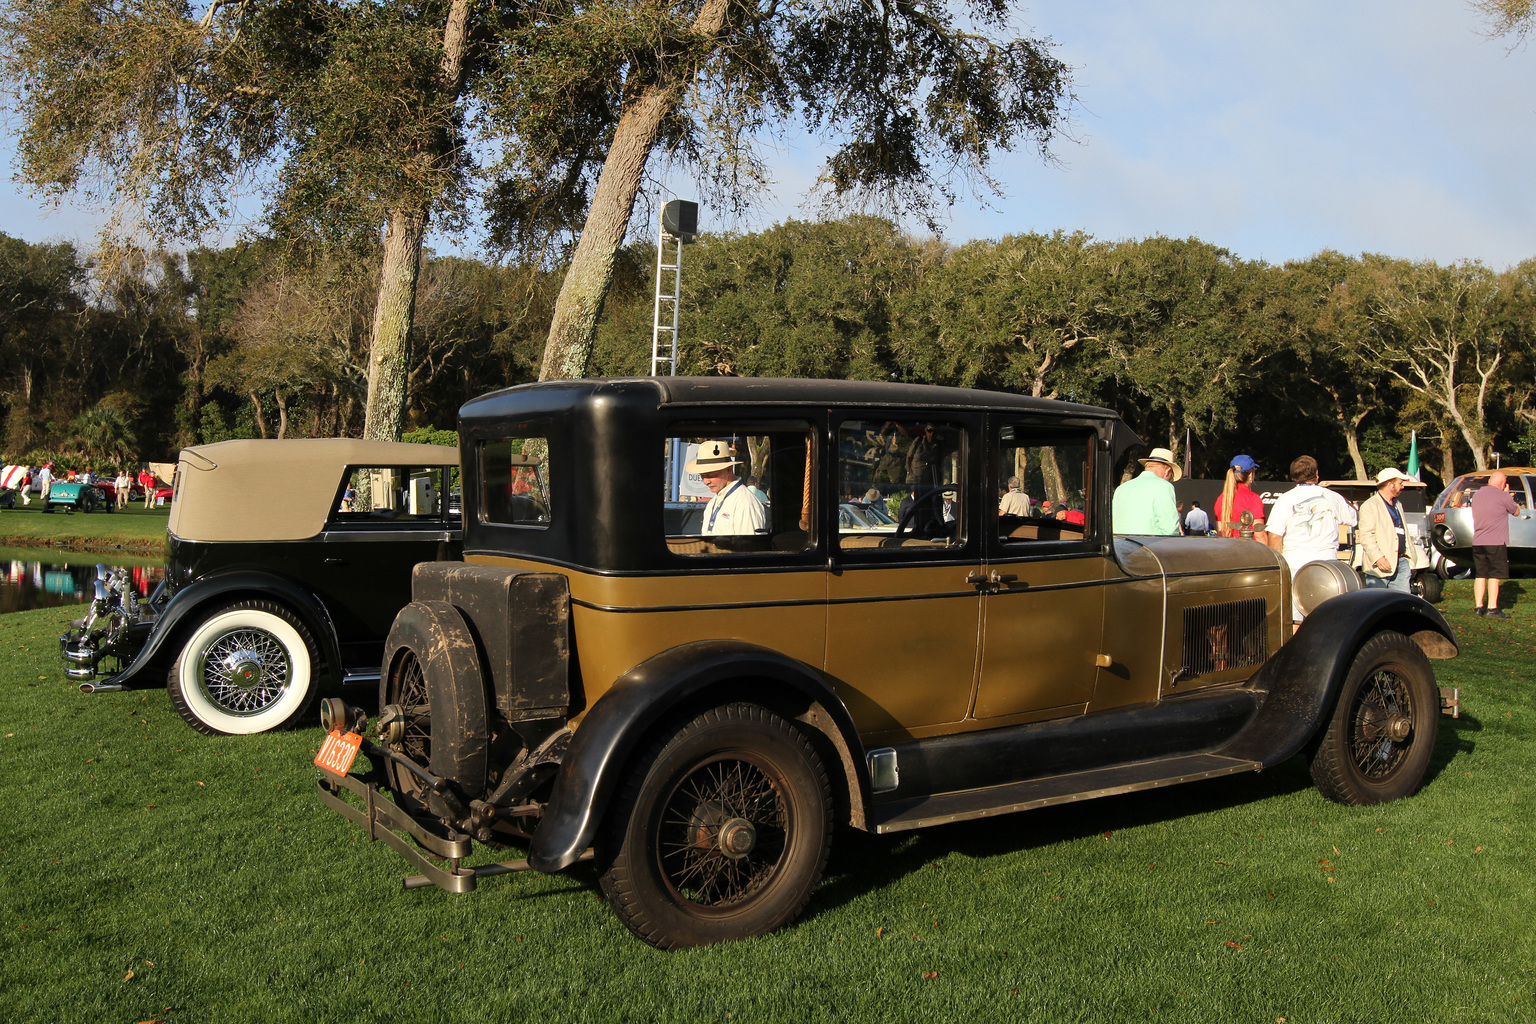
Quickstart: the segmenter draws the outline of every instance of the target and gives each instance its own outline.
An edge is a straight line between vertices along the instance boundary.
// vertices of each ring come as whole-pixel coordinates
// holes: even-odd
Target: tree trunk
[[[279,424],[277,434],[277,439],[285,439],[288,420],[287,407],[287,401],[281,389],[280,388],[275,391],[275,400],[279,413]]]
[[[664,118],[676,109],[695,64],[686,63],[684,73],[647,85],[633,104],[626,107],[616,128],[577,247],[557,299],[541,365],[539,380],[578,378],[587,374],[597,326],[613,278],[616,253],[623,242],[646,163]],[[729,6],[728,0],[707,0],[691,28],[698,35],[712,41],[720,35]]]
[[[400,440],[409,391],[410,341],[422,245],[430,211],[423,207],[392,210],[387,222],[381,276],[370,345],[368,389],[363,435],[365,439]],[[463,62],[471,0],[453,0],[445,24],[438,86],[444,104],[455,105],[464,83]],[[449,158],[449,140],[444,137],[434,160]]]
[[[421,252],[427,218],[422,210],[396,210],[390,214],[385,237],[382,270],[371,340],[364,438],[395,441],[400,439],[408,394],[410,338]]]
[[[539,380],[578,378],[586,375],[594,342],[596,326],[613,279],[616,253],[623,242],[648,156],[665,115],[671,111],[682,91],[678,86],[649,86],[634,106],[623,114],[602,170],[578,244],[558,296],[540,370]]]
[[[257,392],[253,390],[248,392],[249,397],[253,404],[255,420],[260,437],[264,439],[268,437],[268,433],[264,415],[263,407]]]

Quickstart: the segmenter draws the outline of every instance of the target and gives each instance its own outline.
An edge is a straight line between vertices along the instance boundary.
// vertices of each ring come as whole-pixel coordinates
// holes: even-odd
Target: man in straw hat
[[[698,474],[713,495],[703,512],[703,534],[708,535],[737,535],[763,533],[766,528],[766,519],[763,505],[737,476],[736,467],[743,465],[734,448],[726,441],[712,440],[700,443],[695,458],[686,464],[685,472]]]
[[[1404,508],[1398,497],[1411,477],[1394,467],[1386,467],[1376,474],[1376,494],[1361,503],[1358,514],[1359,522],[1357,537],[1361,550],[1362,565],[1367,586],[1409,592],[1413,571],[1427,566],[1427,556],[1408,534],[1404,519]]]
[[[1182,473],[1169,449],[1160,447],[1152,449],[1147,457],[1139,459],[1144,469],[1138,476],[1115,489],[1112,501],[1113,530],[1117,534],[1152,535],[1175,535],[1179,533],[1179,518],[1172,482],[1180,479]]]

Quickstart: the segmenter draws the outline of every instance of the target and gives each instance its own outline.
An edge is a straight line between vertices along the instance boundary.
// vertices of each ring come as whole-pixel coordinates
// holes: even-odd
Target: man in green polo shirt
[[[1172,482],[1181,478],[1181,470],[1174,462],[1171,451],[1166,448],[1154,448],[1147,457],[1139,460],[1144,468],[1138,476],[1115,489],[1112,501],[1112,524],[1114,534],[1147,535],[1175,535],[1179,533],[1179,520]]]

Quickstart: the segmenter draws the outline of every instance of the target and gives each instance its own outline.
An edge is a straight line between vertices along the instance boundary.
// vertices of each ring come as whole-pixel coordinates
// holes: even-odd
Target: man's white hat
[[[714,472],[731,466],[744,464],[738,457],[729,442],[717,440],[704,441],[699,445],[696,458],[685,464],[685,472],[692,474],[702,474]]]
[[[1151,450],[1148,456],[1139,460],[1143,466],[1150,462],[1158,462],[1170,466],[1172,470],[1171,479],[1176,481],[1182,478],[1182,470],[1174,460],[1172,452],[1168,448],[1159,447]]]
[[[1386,467],[1377,473],[1375,479],[1377,488],[1391,481],[1400,479],[1411,482],[1412,478],[1405,473],[1393,467]]]

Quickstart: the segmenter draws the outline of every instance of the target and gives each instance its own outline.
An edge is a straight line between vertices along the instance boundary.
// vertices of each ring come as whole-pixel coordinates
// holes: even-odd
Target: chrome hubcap
[[[226,713],[239,716],[259,714],[274,705],[282,696],[292,680],[293,666],[285,648],[274,636],[258,630],[240,629],[217,638],[203,655],[199,678],[203,691],[209,700]]]

